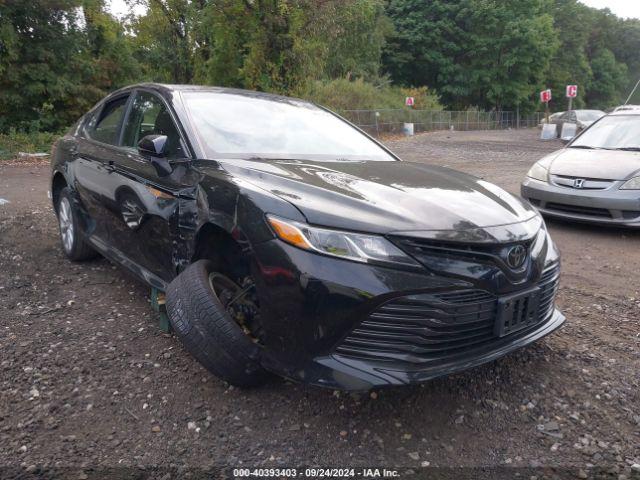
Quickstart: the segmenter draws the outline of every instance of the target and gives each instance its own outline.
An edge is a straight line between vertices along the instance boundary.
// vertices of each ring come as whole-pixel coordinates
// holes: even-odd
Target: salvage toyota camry
[[[65,254],[76,262],[100,254],[130,270],[151,286],[166,293],[167,309],[172,328],[188,350],[211,372],[234,385],[247,386],[261,383],[269,371],[300,382],[341,389],[358,390],[419,382],[488,362],[551,333],[565,321],[554,305],[560,268],[559,254],[538,212],[530,205],[487,182],[449,169],[401,161],[383,146],[330,111],[301,100],[253,92],[206,87],[141,84],[114,92],[92,109],[56,144],[52,157],[52,196]]]

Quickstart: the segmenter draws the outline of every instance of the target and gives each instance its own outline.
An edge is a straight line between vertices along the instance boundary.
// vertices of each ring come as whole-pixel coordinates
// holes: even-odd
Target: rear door
[[[74,185],[91,219],[87,228],[87,233],[95,240],[107,245],[111,243],[111,233],[118,216],[117,208],[113,194],[117,180],[113,175],[115,163],[122,159],[124,152],[118,147],[122,124],[129,100],[129,93],[118,96],[107,101],[87,118],[81,129],[76,150],[73,154],[73,159],[70,166],[74,180]]]

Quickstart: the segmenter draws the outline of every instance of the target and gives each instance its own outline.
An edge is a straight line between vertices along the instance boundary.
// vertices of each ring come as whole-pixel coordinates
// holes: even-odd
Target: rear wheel
[[[80,261],[92,258],[98,255],[83,237],[80,228],[80,218],[72,198],[69,188],[65,187],[58,196],[57,211],[61,242],[63,250],[67,257],[74,261]]]
[[[254,287],[250,283],[239,285],[227,277],[213,270],[213,264],[207,260],[200,260],[191,265],[172,281],[167,290],[167,311],[172,327],[188,351],[206,368],[215,375],[233,385],[244,387],[254,386],[263,383],[268,376],[260,364],[261,349],[258,336],[260,332],[254,326],[259,323],[256,318],[259,314],[258,306],[252,298]]]

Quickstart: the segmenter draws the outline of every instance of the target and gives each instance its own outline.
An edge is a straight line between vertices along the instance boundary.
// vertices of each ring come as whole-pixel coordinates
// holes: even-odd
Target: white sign
[[[542,125],[541,137],[539,137],[543,140],[549,140],[557,138],[557,126],[554,124],[546,124],[546,123]]]
[[[405,105],[411,107],[413,107],[415,104],[414,97],[406,97],[405,101]]]
[[[563,123],[561,132],[560,137],[563,140],[568,141],[572,139],[576,136],[577,130],[577,125],[574,123],[564,122],[566,123]]]
[[[566,88],[566,97],[571,98],[575,98],[577,95],[577,85],[567,85]]]

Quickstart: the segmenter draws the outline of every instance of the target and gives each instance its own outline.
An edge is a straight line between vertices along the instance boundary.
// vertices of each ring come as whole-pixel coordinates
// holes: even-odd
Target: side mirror
[[[138,153],[144,157],[147,157],[158,173],[158,176],[164,177],[169,175],[174,171],[169,161],[165,158],[167,154],[166,150],[168,137],[165,135],[159,135],[153,134],[143,137],[138,144]]]
[[[138,151],[141,155],[146,156],[159,157],[161,158],[166,156],[166,149],[168,138],[166,135],[160,135],[152,134],[144,137],[139,141],[138,146]]]

